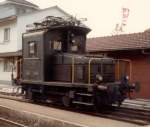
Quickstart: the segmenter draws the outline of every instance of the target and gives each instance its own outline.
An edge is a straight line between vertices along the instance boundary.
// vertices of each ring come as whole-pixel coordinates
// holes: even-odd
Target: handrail
[[[20,80],[22,77],[22,64],[21,66],[22,62],[22,59],[20,59]]]
[[[92,83],[91,82],[91,62],[94,60],[102,60],[102,58],[91,58],[89,59],[88,70],[88,84]]]
[[[75,71],[75,57],[73,55],[72,60],[72,83],[74,83]]]
[[[119,65],[119,61],[124,61],[129,63],[129,78],[131,82],[132,78],[132,61],[129,59],[117,59],[118,63],[118,80],[120,76],[119,77],[120,70]],[[99,60],[103,58],[92,58],[89,60],[88,71],[88,84],[92,83],[91,82],[91,62],[94,60]]]

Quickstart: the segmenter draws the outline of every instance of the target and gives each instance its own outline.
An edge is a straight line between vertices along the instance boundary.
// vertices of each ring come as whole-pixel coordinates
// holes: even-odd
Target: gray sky
[[[126,7],[130,9],[130,16],[129,14],[127,25],[125,29],[126,33],[139,32],[143,31],[146,29],[150,28],[150,0],[27,0],[34,3],[40,6],[40,8],[44,8],[52,6],[57,5],[67,12],[78,18],[86,18],[89,20],[84,23],[87,25],[92,29],[92,31],[89,35],[90,37],[97,36],[111,35],[115,27],[115,24],[120,22],[122,14],[121,15],[122,10],[121,9],[122,7]]]

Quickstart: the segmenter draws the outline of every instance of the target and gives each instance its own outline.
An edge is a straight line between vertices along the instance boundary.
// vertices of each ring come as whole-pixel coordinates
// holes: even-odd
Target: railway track
[[[23,125],[24,124],[19,124],[19,123],[8,120],[0,117],[0,127],[28,127]]]
[[[96,115],[101,116],[102,116],[106,118],[116,119],[117,120],[128,122],[140,125],[149,125],[150,123],[150,111],[142,110],[135,109],[131,108],[133,109],[128,108],[116,107],[118,108],[114,108],[113,110],[104,111],[104,114],[103,112],[99,114],[99,113]]]
[[[140,109],[125,107],[113,107],[103,110],[99,113],[95,112],[92,111],[94,110],[90,110],[92,109],[88,107],[86,108],[66,108],[61,106],[63,105],[55,105],[47,103],[38,103],[39,105],[46,106],[50,106],[54,108],[58,108],[60,109],[73,111],[86,114],[89,115],[100,117],[112,119],[116,120],[121,121],[132,123],[139,125],[149,125],[150,123],[150,110]],[[23,97],[21,96],[16,96],[18,97],[14,96],[0,95],[0,98],[11,99],[9,100],[14,100],[22,102],[30,102],[27,100],[23,99]]]

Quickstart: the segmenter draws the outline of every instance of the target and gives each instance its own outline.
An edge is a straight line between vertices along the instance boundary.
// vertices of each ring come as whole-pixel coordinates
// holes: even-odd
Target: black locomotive
[[[34,23],[35,27],[27,31],[23,36],[23,54],[22,67],[21,84],[25,93],[26,98],[36,101],[39,100],[47,101],[47,100],[63,102],[64,106],[77,105],[93,106],[97,108],[97,109],[105,105],[120,104],[127,97],[127,93],[131,91],[135,88],[134,86],[129,84],[125,75],[121,81],[115,81],[115,60],[111,58],[103,57],[91,56],[86,53],[86,36],[91,30],[85,26],[79,21],[73,18],[68,19],[64,19],[59,17],[53,17],[49,16],[43,22],[39,23]]]

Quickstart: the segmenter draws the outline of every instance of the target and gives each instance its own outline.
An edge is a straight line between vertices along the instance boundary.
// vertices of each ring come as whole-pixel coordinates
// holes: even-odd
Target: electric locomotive
[[[100,107],[109,105],[116,104],[120,105],[125,98],[127,97],[127,93],[135,89],[134,85],[129,84],[128,79],[125,75],[121,81],[115,81],[115,60],[111,58],[98,56],[91,56],[86,53],[86,36],[91,30],[80,22],[80,21],[73,18],[66,19],[58,17],[48,16],[43,22],[39,23],[34,23],[34,28],[29,30],[23,34],[23,48],[22,71],[21,78],[20,82],[25,92],[26,99],[27,98],[35,101],[40,100],[45,101],[49,100],[53,102],[61,102],[65,106],[77,105],[88,106],[93,106],[99,109]]]

